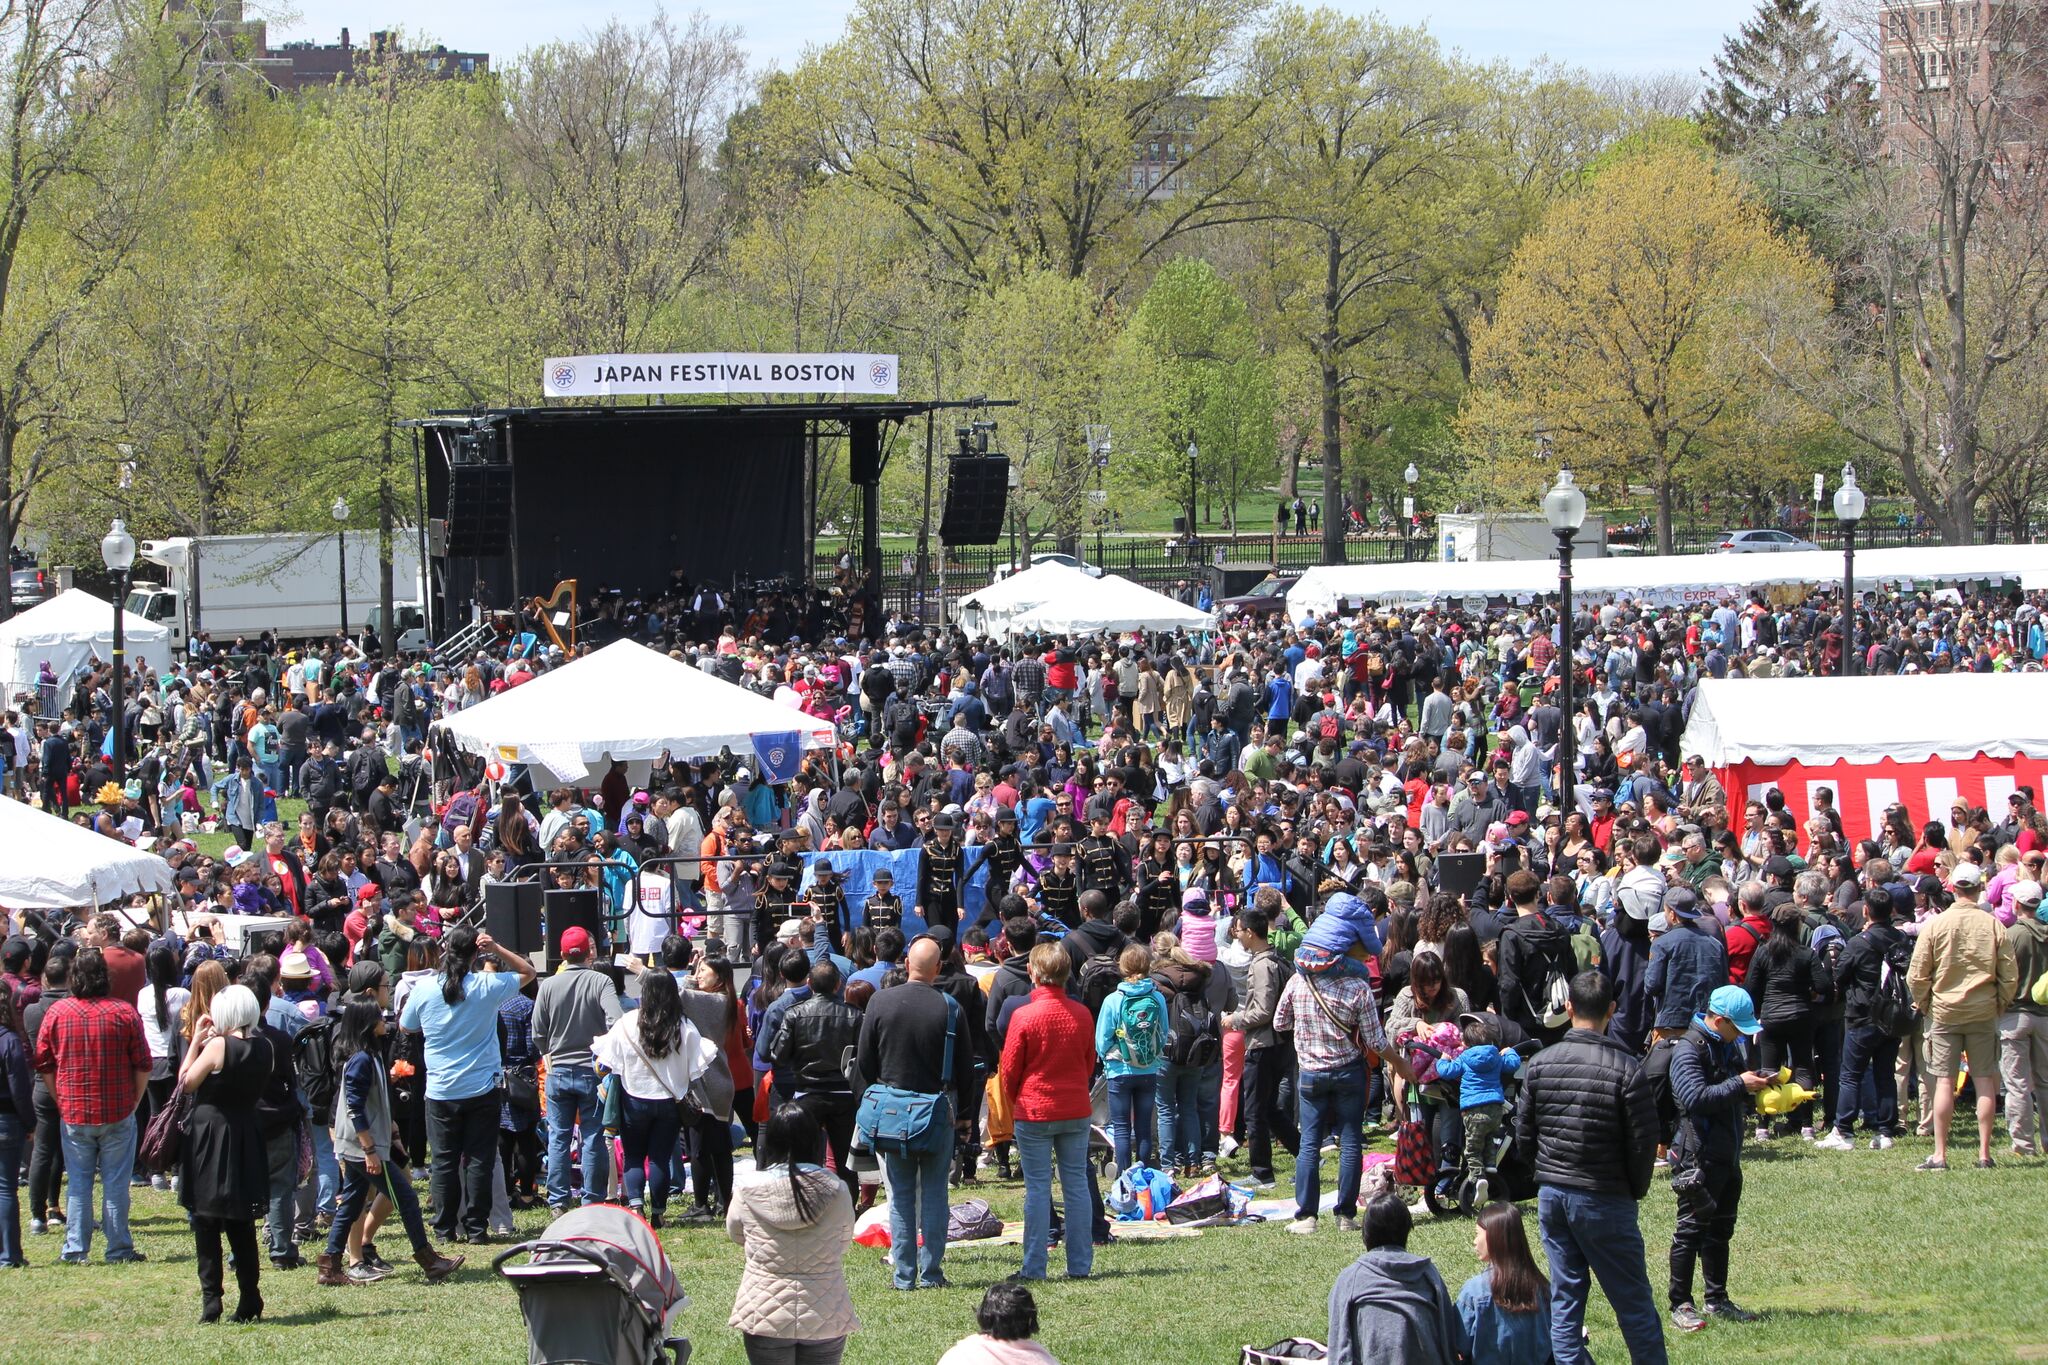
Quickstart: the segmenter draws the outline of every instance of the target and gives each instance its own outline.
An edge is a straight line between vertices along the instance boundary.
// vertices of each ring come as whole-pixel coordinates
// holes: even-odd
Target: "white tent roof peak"
[[[1740,762],[1805,764],[1899,762],[2023,756],[2048,759],[2048,673],[1954,673],[1842,678],[1707,679],[1700,683],[1681,745],[1686,755],[1699,754],[1714,768]]]
[[[649,763],[665,752],[682,759],[707,757],[727,747],[751,755],[753,736],[798,732],[802,748],[829,748],[837,741],[832,724],[753,693],[631,640],[621,640],[449,717],[442,726],[462,750],[507,763],[539,765],[561,782],[580,782],[605,761]]]
[[[18,909],[54,909],[112,904],[135,893],[167,893],[175,890],[172,869],[163,858],[14,800],[0,796],[0,905]]]
[[[1212,615],[1118,575],[1107,574],[1098,579],[1078,574],[1079,584],[1065,587],[1059,595],[1010,617],[1004,628],[1010,633],[1038,632],[1042,633],[1121,632],[1141,630],[1205,630],[1213,624]]]

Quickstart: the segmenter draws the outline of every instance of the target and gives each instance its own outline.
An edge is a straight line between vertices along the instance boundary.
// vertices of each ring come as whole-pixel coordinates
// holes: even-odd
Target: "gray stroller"
[[[494,1259],[493,1267],[516,1287],[529,1335],[529,1365],[670,1365],[686,1365],[692,1350],[686,1338],[667,1335],[667,1323],[689,1303],[651,1227],[631,1211],[614,1205],[592,1205],[569,1212],[551,1223],[541,1237],[509,1248]],[[513,1258],[526,1255],[525,1264],[507,1265]]]

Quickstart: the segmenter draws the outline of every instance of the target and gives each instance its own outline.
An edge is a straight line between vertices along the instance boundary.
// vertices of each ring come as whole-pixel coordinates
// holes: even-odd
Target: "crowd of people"
[[[1734,802],[1681,738],[1700,677],[1865,672],[2038,669],[2048,643],[2035,597],[1868,596],[1850,629],[1830,601],[1585,606],[1565,659],[1552,607],[1230,620],[1204,636],[985,640],[893,620],[860,635],[786,639],[710,600],[616,623],[714,675],[839,725],[843,743],[775,783],[748,754],[675,755],[574,788],[443,744],[437,721],[568,662],[559,650],[499,644],[453,666],[257,640],[131,679],[117,740],[105,668],[9,699],[5,783],[53,812],[164,855],[178,894],[113,911],[9,912],[0,1007],[0,1265],[24,1262],[16,1184],[27,1184],[29,1236],[63,1228],[63,1259],[140,1260],[126,1218],[139,1138],[159,1111],[181,1111],[182,1151],[154,1175],[190,1212],[206,1319],[222,1317],[225,1238],[245,1320],[261,1315],[261,1263],[289,1272],[315,1237],[314,1275],[337,1290],[389,1277],[375,1234],[394,1209],[427,1280],[458,1267],[438,1248],[511,1237],[513,1209],[618,1199],[654,1223],[724,1221],[747,1266],[731,1319],[753,1360],[833,1361],[857,1325],[840,1266],[857,1221],[886,1189],[894,1288],[944,1286],[950,1190],[993,1176],[1023,1179],[1022,1280],[1093,1274],[1114,1183],[1136,1168],[1273,1190],[1279,1152],[1338,1151],[1333,1204],[1317,1159],[1294,1162],[1290,1232],[1362,1234],[1366,1253],[1336,1280],[1327,1330],[1335,1359],[1580,1361],[1590,1281],[1600,1281],[1637,1361],[1662,1360],[1664,1332],[1748,1321],[1727,1283],[1747,1145],[1887,1146],[1912,1122],[1936,1141],[1920,1171],[1947,1171],[1960,1084],[1975,1095],[1977,1167],[1991,1167],[2000,1110],[2013,1154],[2039,1153],[2048,1048],[2047,818],[2024,786],[2005,811],[1887,812],[1883,838],[1854,838],[1824,798],[1802,823],[1775,792]],[[605,925],[567,931],[542,967],[477,928],[491,884],[529,878],[598,894]],[[1455,1297],[1405,1243],[1413,1220],[1456,1205],[1476,1213],[1483,1271]],[[1636,1214],[1661,1166],[1679,1210],[1663,1310],[1655,1304]],[[879,873],[856,905],[821,852],[917,850],[915,884]],[[1367,1184],[1363,1147],[1377,1124],[1402,1133],[1405,1198]],[[1578,800],[1561,807],[1560,735],[1570,725]],[[1532,1198],[1549,1275],[1537,1269],[1515,1201]],[[1027,1295],[983,1307],[1007,1332],[1035,1312]],[[1582,706],[1556,704],[1568,668]]]

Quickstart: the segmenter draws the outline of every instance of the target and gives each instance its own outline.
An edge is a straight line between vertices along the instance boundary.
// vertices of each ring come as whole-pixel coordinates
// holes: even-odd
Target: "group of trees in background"
[[[159,14],[115,0],[20,0],[0,19],[0,549],[27,524],[48,541],[84,545],[119,513],[143,536],[319,525],[337,492],[388,529],[412,501],[406,419],[433,408],[539,400],[542,356],[631,350],[868,349],[899,353],[905,394],[1008,397],[997,442],[1021,467],[1019,518],[1028,534],[1078,540],[1091,517],[1089,427],[1114,433],[1108,493],[1182,506],[1193,448],[1200,514],[1230,518],[1242,493],[1268,486],[1322,501],[1328,554],[1342,555],[1340,504],[1398,504],[1400,469],[1418,465],[1425,505],[1529,509],[1562,461],[1612,506],[1654,506],[1660,547],[1669,548],[1679,508],[1711,494],[1715,516],[1767,518],[1847,458],[1957,541],[2033,516],[2048,439],[2042,332],[2048,325],[2048,208],[2037,169],[2048,40],[2035,6],[1867,6],[1839,32],[1810,0],[1766,0],[1699,78],[1622,81],[1556,66],[1479,63],[1445,51],[1420,27],[1257,0],[859,0],[841,38],[783,72],[751,74],[740,34],[697,18],[605,27],[525,54],[488,79],[448,80],[393,54],[331,88],[282,97],[220,53],[198,5]],[[915,521],[922,467],[902,458],[885,477],[885,526]],[[825,472],[820,515],[849,522],[842,452]]]

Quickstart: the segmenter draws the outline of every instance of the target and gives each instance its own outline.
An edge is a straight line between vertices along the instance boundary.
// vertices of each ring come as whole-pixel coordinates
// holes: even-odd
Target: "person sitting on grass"
[[[1473,1365],[1546,1365],[1552,1358],[1547,1280],[1532,1255],[1520,1209],[1510,1202],[1495,1202],[1482,1207],[1475,1220],[1474,1252],[1486,1268],[1465,1281],[1457,1297],[1458,1316],[1469,1344],[1467,1357]]]
[[[961,1339],[940,1358],[937,1365],[1059,1365],[1055,1356],[1035,1338],[1039,1329],[1038,1313],[1031,1289],[1013,1278],[996,1282],[987,1290],[977,1312],[978,1334]]]
[[[1365,1253],[1338,1274],[1328,1300],[1328,1360],[1331,1365],[1366,1365],[1370,1362],[1399,1361],[1406,1365],[1454,1365],[1469,1349],[1464,1329],[1442,1279],[1430,1259],[1406,1250],[1413,1220],[1409,1209],[1397,1196],[1382,1193],[1365,1206],[1363,1229]]]

